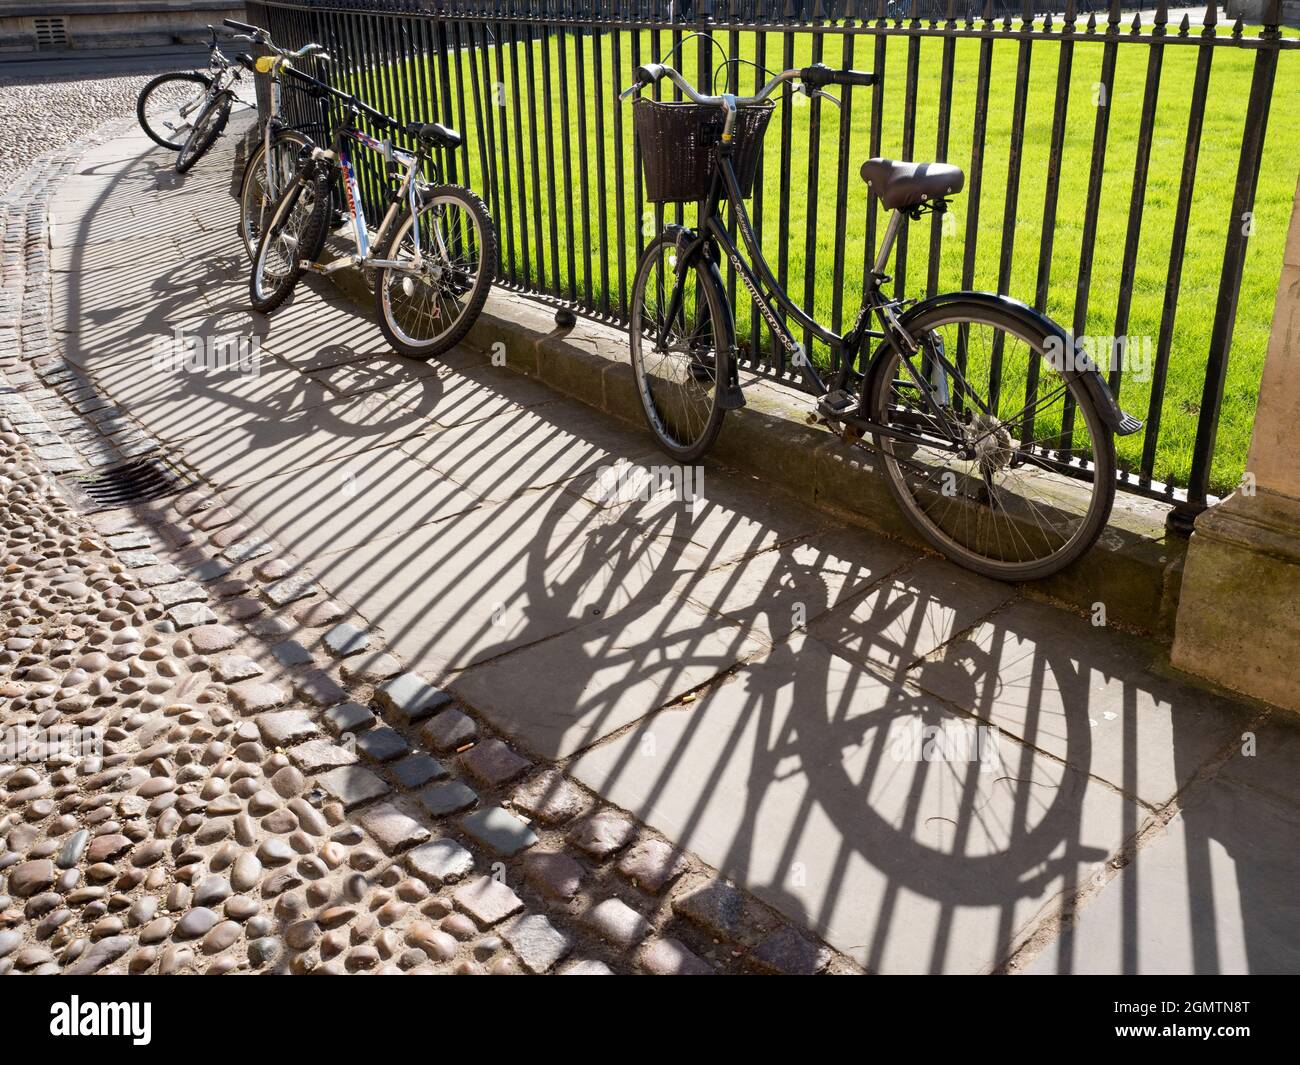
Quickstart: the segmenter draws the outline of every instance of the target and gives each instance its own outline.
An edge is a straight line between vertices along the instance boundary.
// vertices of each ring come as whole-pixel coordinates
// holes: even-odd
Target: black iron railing
[[[1222,23],[1212,2],[1199,19],[1169,20],[1165,2],[1139,16],[1130,2],[1049,10],[1041,0],[973,6],[968,0],[815,0],[692,0],[249,0],[248,17],[291,48],[318,39],[336,60],[319,73],[399,119],[436,118],[465,132],[465,144],[442,161],[446,178],[471,184],[485,197],[501,232],[501,283],[623,322],[637,255],[665,220],[690,220],[694,209],[646,205],[630,114],[616,99],[639,63],[667,58],[699,82],[750,92],[772,70],[814,62],[875,70],[884,77],[871,89],[844,90],[840,108],[785,92],[771,128],[752,203],[754,225],[782,284],[837,330],[851,314],[880,231],[880,211],[856,174],[862,160],[873,155],[951,160],[967,169],[967,186],[953,213],[904,228],[893,265],[898,290],[911,298],[955,287],[992,288],[1031,303],[1086,339],[1125,407],[1146,420],[1142,435],[1121,441],[1121,488],[1174,501],[1191,514],[1238,481],[1242,469],[1297,170],[1295,122],[1269,124],[1276,95],[1300,105],[1299,40],[1279,29],[1281,0],[1263,0],[1263,26]],[[794,378],[757,312],[742,310],[743,358],[777,380]],[[364,198],[378,200],[385,175],[362,165]],[[1231,422],[1228,445],[1215,449],[1224,418]],[[1257,203],[1258,183],[1267,156],[1265,196]],[[1241,294],[1249,289],[1248,316],[1239,321]]]

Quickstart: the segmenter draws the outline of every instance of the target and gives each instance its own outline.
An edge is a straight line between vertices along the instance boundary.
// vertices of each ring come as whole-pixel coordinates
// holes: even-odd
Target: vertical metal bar
[[[1115,344],[1124,345],[1121,351],[1112,346],[1109,385],[1114,395],[1119,398],[1122,382],[1123,368],[1119,356],[1128,352],[1127,334],[1142,224],[1142,220],[1164,52],[1163,38],[1167,21],[1167,0],[1160,0],[1156,11],[1148,59],[1142,114],[1139,127],[1127,229],[1113,335]],[[1133,32],[1137,32],[1140,16],[1134,15]]]
[[[907,61],[902,146],[902,159],[914,160],[917,95],[918,91],[920,36],[913,31],[907,34]],[[908,237],[910,226],[910,220],[904,216],[896,238],[894,268],[894,295],[902,299],[906,295]],[[920,30],[919,0],[911,0],[911,11],[910,30]]]
[[[520,239],[525,285],[533,283],[533,273],[530,267],[530,250],[527,220],[528,211],[523,148],[523,122],[518,54],[520,23],[515,16],[512,0],[509,25],[510,57],[515,149],[516,183],[519,200]],[[540,287],[545,286],[540,219],[540,201],[539,182],[536,160],[537,155],[535,107],[531,89],[534,84],[531,33],[528,32],[525,56],[529,90],[530,139],[534,163],[532,187],[535,220],[536,284]]]
[[[1107,143],[1116,60],[1120,0],[1111,0],[1102,59],[1100,87],[1101,94],[1098,98],[1088,190],[1086,196],[1072,332],[1076,340],[1088,333],[1087,321],[1096,233]],[[1061,429],[1058,446],[1059,450],[1066,451],[1072,447],[1075,407],[1072,397],[1067,393],[1063,404]],[[1090,15],[1088,26],[1090,35],[1095,27],[1095,17]]]
[[[1008,173],[1002,227],[1002,239],[997,291],[1001,294],[1008,294],[1013,264],[1020,178],[1032,53],[1032,39],[1026,35],[1019,43],[1008,161]],[[988,403],[995,415],[999,408],[1004,336],[1000,331],[995,334],[990,359],[988,391]],[[1023,0],[1022,17],[1027,24],[1033,20],[1033,0]],[[1004,20],[1004,31],[1011,31],[1011,21],[1009,13]]]
[[[527,284],[529,279],[526,209],[523,205],[523,190],[520,188],[521,206],[517,214],[513,208],[512,190],[513,186],[510,158],[510,128],[505,69],[505,50],[506,26],[499,18],[494,22],[495,51],[497,79],[492,92],[494,106],[498,106],[501,129],[501,172],[505,209],[500,217],[506,223],[512,273],[517,283]],[[515,267],[516,224],[518,228],[519,257],[519,271]],[[516,143],[520,135],[516,123],[514,132]],[[517,102],[514,113],[518,114]]]
[[[1190,106],[1178,198],[1172,231],[1170,253],[1144,434],[1139,483],[1149,487],[1153,478],[1156,453],[1161,426],[1164,399],[1190,218],[1209,83],[1215,49],[1211,43],[1217,33],[1211,19],[1202,29]],[[1188,37],[1189,27],[1185,14],[1179,29],[1179,37]]]
[[[594,93],[594,128],[597,193],[597,247],[600,273],[599,284],[600,297],[599,306],[602,314],[608,315],[611,310],[609,255],[610,241],[608,222],[608,175],[606,167],[605,124],[604,40],[605,31],[602,25],[593,25],[591,33],[592,41],[592,82]]]
[[[1199,505],[1207,500],[1215,440],[1222,404],[1249,235],[1253,227],[1252,216],[1278,59],[1280,0],[1267,0],[1260,38],[1264,45],[1257,50],[1243,134],[1231,214],[1226,237],[1222,269],[1188,487],[1188,502]]]
[[[626,319],[628,311],[628,300],[627,253],[628,243],[626,209],[627,198],[625,184],[623,111],[619,101],[619,95],[623,88],[622,69],[622,30],[616,25],[612,31],[611,88],[611,97],[613,109],[613,139],[614,153],[617,274],[618,284],[618,309],[620,318]],[[633,166],[639,165],[635,155],[635,143]],[[633,183],[635,189],[637,182],[634,175]]]
[[[872,31],[875,41],[873,68],[876,74],[876,82],[873,86],[869,156],[873,158],[880,156],[882,143],[886,68],[887,67],[886,0],[877,0],[877,17]],[[878,199],[874,192],[869,190],[865,206],[864,279],[872,269],[876,255]]]
[[[542,161],[538,151],[537,128],[537,117],[541,110],[537,104],[537,41],[539,37],[536,22],[538,17],[531,13],[525,25],[524,68],[528,74],[528,145],[533,164],[533,245],[536,255],[537,288],[546,291],[546,252],[542,237]],[[520,225],[528,225],[526,218],[521,218]]]
[[[820,98],[815,97],[810,101],[809,141],[806,202],[807,219],[803,269],[804,277],[803,308],[810,316],[815,316],[818,195],[820,163],[820,126],[822,103]],[[822,63],[824,38],[821,33],[812,35],[812,64]],[[805,329],[803,342],[806,356],[812,358],[812,333]]]
[[[582,239],[581,279],[584,306],[591,308],[593,304],[591,214],[589,198],[589,150],[587,128],[588,109],[583,102],[588,100],[586,69],[586,36],[581,26],[571,26],[567,32],[574,42],[575,56],[575,75],[578,95],[574,102],[574,112],[578,128],[577,153],[579,168],[578,184]],[[598,78],[595,95],[597,108],[600,108]],[[571,294],[576,291],[571,280]],[[570,202],[572,210],[572,195],[570,191]]]
[[[559,85],[559,107],[561,122],[561,155],[563,175],[563,200],[565,207],[565,236],[568,283],[567,287],[570,300],[577,300],[577,291],[574,204],[572,172],[572,154],[569,100],[568,43],[571,35],[567,27],[556,28],[554,37],[557,45],[557,70]],[[585,146],[585,120],[579,123],[579,134]],[[577,48],[581,51],[581,39],[577,38]]]
[[[849,161],[852,114],[853,87],[845,86],[841,93],[837,163],[835,219],[835,235],[833,255],[833,275],[831,321],[832,332],[842,332],[843,315],[843,287],[847,225]],[[841,68],[854,69],[854,34],[848,31],[854,26],[850,10],[845,20],[841,44]]]
[[[1034,308],[1046,314],[1049,296],[1061,171],[1066,130],[1071,79],[1076,13],[1074,0],[1067,0],[1059,52],[1055,92],[1055,105],[1049,154]],[[1034,416],[1032,405],[1036,399],[1041,360],[1031,360],[1027,371],[1026,402],[1029,412],[1025,417],[1024,439],[1034,439]],[[1045,28],[1050,28],[1051,15],[1045,20]]]
[[[558,203],[555,185],[554,117],[552,99],[551,30],[544,22],[539,26],[542,75],[543,120],[544,124],[547,185],[549,204],[549,243],[551,270],[550,283],[546,290],[558,295],[560,291],[560,273],[558,219]],[[542,258],[539,238],[539,263]],[[535,168],[534,175],[536,180],[538,173]]]
[[[950,31],[944,35],[941,62],[935,155],[936,162],[947,162],[953,83],[956,39]],[[936,213],[931,219],[931,227],[926,291],[929,297],[938,293],[942,255],[943,217]],[[947,0],[946,30],[953,31],[956,27],[955,6],[956,0]]]

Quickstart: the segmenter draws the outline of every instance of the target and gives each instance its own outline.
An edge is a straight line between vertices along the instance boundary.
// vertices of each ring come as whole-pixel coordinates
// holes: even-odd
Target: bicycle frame
[[[898,303],[885,297],[880,286],[889,279],[884,271],[903,218],[901,210],[892,214],[864,290],[862,306],[850,330],[842,336],[822,326],[797,305],[773,275],[752,227],[731,160],[730,144],[722,143],[709,194],[703,205],[704,227],[680,254],[676,281],[658,344],[663,345],[667,328],[679,312],[687,268],[712,240],[722,249],[769,328],[800,371],[806,391],[819,398],[845,391],[845,386],[868,375],[869,365],[854,372],[865,343],[870,339],[881,340],[897,354],[925,400],[943,441],[954,450],[967,448],[964,431],[951,412],[948,377],[963,378],[959,369],[931,345],[923,348],[903,327],[894,311]],[[817,374],[803,346],[783,322],[782,312],[837,353],[838,370],[831,387]],[[934,445],[934,440],[848,412],[835,412],[835,418],[862,434],[873,433]],[[719,207],[725,196],[753,266],[745,261],[723,222]],[[932,381],[911,363],[918,353],[930,364]],[[738,388],[734,355],[726,388]],[[873,317],[880,322],[880,330],[869,329]],[[764,296],[764,288],[772,293],[773,301]],[[880,358],[885,349],[880,348],[874,358]]]
[[[385,161],[404,168],[403,179],[392,196],[373,242],[382,245],[405,200],[414,218],[418,216],[418,175],[423,153],[412,154],[395,148],[390,140],[379,141],[350,125],[338,126],[330,149],[315,148],[312,153],[312,158],[337,164],[352,225],[355,252],[323,264],[303,263],[304,268],[314,273],[329,274],[350,266],[386,268],[408,273],[417,273],[423,269],[424,261],[418,224],[412,227],[414,258],[409,262],[373,258],[371,254],[371,239],[355,169],[347,150],[347,141],[352,140],[379,154]]]

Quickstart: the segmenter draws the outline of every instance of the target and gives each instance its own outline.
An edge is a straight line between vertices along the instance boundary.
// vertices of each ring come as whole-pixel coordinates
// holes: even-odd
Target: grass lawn
[[[496,51],[479,52],[480,94],[484,87],[481,59],[490,53],[487,103],[493,105],[497,167],[515,170],[520,149],[528,184],[496,189],[504,264],[539,285],[585,298],[583,266],[591,279],[591,304],[602,306],[602,277],[609,277],[608,302],[617,311],[623,304],[618,259],[621,250],[628,285],[640,249],[660,224],[653,209],[634,215],[631,105],[619,105],[613,95],[632,80],[635,33],[623,32],[617,70],[611,35],[526,42],[504,47],[504,70],[498,71]],[[1184,484],[1188,477],[1255,52],[1242,49],[1215,49],[1154,471],[1155,479]],[[1212,474],[1212,489],[1224,493],[1240,479],[1245,462],[1300,159],[1300,54],[1285,51],[1280,57]],[[781,107],[768,128],[757,223],[772,267],[779,259],[781,176],[789,174],[787,289],[797,295],[810,289],[816,317],[832,322],[840,112],[823,104],[819,143],[811,143],[812,105],[801,95],[789,104],[793,131],[787,156],[780,150]],[[1154,349],[1159,329],[1198,48],[1166,46],[1127,334]],[[1149,49],[1121,43],[1113,91],[1085,335],[1113,334]],[[1080,39],[1075,45],[1047,312],[1069,328],[1073,323],[1103,44]],[[1038,41],[1033,48],[1009,295],[1033,303],[1042,237],[1044,198],[1060,44]],[[972,288],[997,290],[1019,41],[998,41],[992,49],[991,88]],[[867,228],[867,194],[856,170],[870,152],[871,90],[858,89],[852,99],[844,237],[843,315],[850,319],[860,299]],[[948,159],[968,169],[971,160],[980,43],[957,41]],[[935,147],[943,41],[921,40],[913,159],[932,158]],[[884,66],[884,120],[881,155],[902,159],[908,40],[888,36]],[[941,247],[938,289],[960,288],[971,198],[966,191],[954,201],[956,226],[947,226]],[[465,95],[468,182],[485,194],[468,51],[460,51],[450,65]],[[907,296],[923,296],[928,273],[929,219],[912,227],[903,282]],[[857,37],[853,56],[844,55],[844,37],[826,36],[823,62],[875,69],[875,38]],[[381,107],[414,118],[420,107],[397,104],[373,74],[354,87]],[[623,231],[618,230],[614,111],[621,106],[625,197]],[[1123,383],[1122,405],[1146,420],[1151,384],[1133,375]],[[421,87],[427,73],[413,61],[390,80],[410,100],[428,99]],[[639,34],[640,62],[668,52],[671,35]],[[782,33],[764,33],[768,68],[786,66]],[[791,66],[813,62],[814,35],[797,34]],[[1144,435],[1120,440],[1120,460],[1139,465]],[[699,72],[696,41],[673,63],[691,78]],[[596,212],[603,193],[611,241],[601,246]],[[760,34],[740,34],[739,55],[754,59]],[[603,117],[604,173],[596,162],[597,112]],[[751,91],[755,68],[741,66],[741,91]],[[602,93],[594,89],[596,47],[602,56]],[[816,196],[808,195],[813,148],[817,161]],[[582,245],[583,212],[590,218],[590,247]],[[571,183],[562,179],[565,147],[570,153]],[[805,242],[815,228],[811,276]],[[561,80],[569,87],[567,114],[560,96]],[[520,126],[516,129],[515,92],[520,93]],[[719,30],[716,38],[728,49],[731,35]],[[744,332],[750,317],[746,307],[738,314]],[[580,59],[585,91],[577,92]],[[550,66],[548,101],[543,66]]]

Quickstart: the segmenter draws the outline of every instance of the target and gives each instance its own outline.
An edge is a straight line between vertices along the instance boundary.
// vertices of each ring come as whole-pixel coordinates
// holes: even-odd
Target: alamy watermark
[[[1120,371],[1126,378],[1136,382],[1150,382],[1154,363],[1155,345],[1151,335],[1104,336],[1100,335],[1083,335],[1076,337],[1068,334],[1063,337],[1050,335],[1045,342],[1044,357],[1054,369],[1064,372],[1079,370]]]
[[[889,729],[888,744],[891,757],[897,762],[939,762],[979,764],[980,773],[991,773],[1004,766],[999,743],[999,730],[993,725],[977,725],[971,721],[951,720],[939,725],[925,725],[915,716],[908,719],[894,722]]]
[[[261,358],[260,337],[236,334],[214,335],[187,335],[181,327],[176,326],[171,337],[154,337],[150,361],[153,369],[167,373],[238,373],[253,377],[259,376]]]
[[[598,470],[595,491],[598,502],[605,504],[669,499],[688,504],[692,517],[698,514],[704,500],[704,470],[702,466],[663,465],[645,466],[620,461],[611,466],[603,466]]]
[[[43,762],[56,759],[74,761],[84,758],[101,756],[103,752],[103,733],[101,729],[64,724],[46,726],[11,725],[0,732],[0,761],[9,763],[20,762]]]

